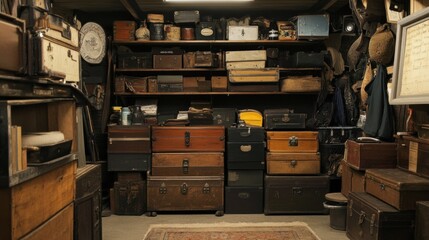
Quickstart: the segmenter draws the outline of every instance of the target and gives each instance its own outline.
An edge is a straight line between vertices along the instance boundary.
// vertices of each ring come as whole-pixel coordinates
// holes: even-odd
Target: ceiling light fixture
[[[202,3],[207,2],[250,2],[255,0],[164,0],[164,2],[178,2],[176,3],[185,2],[198,2]]]

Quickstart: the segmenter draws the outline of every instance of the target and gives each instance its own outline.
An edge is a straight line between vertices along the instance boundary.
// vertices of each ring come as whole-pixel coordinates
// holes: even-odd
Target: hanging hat
[[[361,35],[353,42],[348,51],[347,56],[347,63],[349,67],[349,70],[355,70],[356,66],[359,61],[361,54],[361,52],[357,50],[362,40],[362,35]]]
[[[341,54],[337,49],[332,47],[328,47],[327,49],[332,59],[331,66],[334,71],[334,75],[341,75],[344,71],[345,65],[344,67],[344,62],[343,58]]]
[[[392,61],[394,54],[395,41],[392,33],[388,24],[385,24],[379,27],[378,27],[376,31],[370,40],[368,48],[369,56],[371,60],[384,65],[388,65]]]

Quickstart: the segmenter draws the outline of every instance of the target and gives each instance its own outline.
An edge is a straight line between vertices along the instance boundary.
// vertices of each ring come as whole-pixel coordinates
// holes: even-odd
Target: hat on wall
[[[383,24],[382,26],[378,27],[376,31],[370,40],[368,48],[369,56],[371,60],[384,65],[388,65],[392,61],[394,54],[395,40],[392,32],[391,32],[389,24]]]

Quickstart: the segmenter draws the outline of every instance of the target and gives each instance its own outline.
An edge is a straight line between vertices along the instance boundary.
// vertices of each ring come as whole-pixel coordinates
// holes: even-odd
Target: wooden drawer
[[[42,225],[21,239],[30,240],[40,240],[53,239],[70,240],[74,239],[73,236],[73,225],[74,221],[73,214],[73,202],[66,207],[66,208],[62,210]]]
[[[0,212],[5,214],[0,225],[0,239],[13,239],[20,238],[42,224],[66,206],[73,202],[75,190],[76,162],[72,162],[58,168],[40,176],[8,189],[0,189]]]

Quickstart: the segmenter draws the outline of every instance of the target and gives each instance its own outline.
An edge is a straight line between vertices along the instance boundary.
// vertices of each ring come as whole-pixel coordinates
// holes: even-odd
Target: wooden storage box
[[[399,210],[414,210],[416,206],[416,201],[425,201],[429,200],[429,179],[423,178],[396,168],[394,169],[367,169],[365,175],[366,181],[365,186],[367,192]]]
[[[223,126],[190,127],[168,127],[152,126],[152,148],[153,152],[203,152],[223,152],[225,149],[225,132]]]
[[[148,85],[147,80],[148,82],[148,77],[135,77],[127,76],[121,75],[123,76],[116,76],[115,79],[115,92],[120,93],[130,92],[135,93],[143,93],[148,91]]]
[[[277,69],[273,69],[265,68],[263,69],[232,69],[228,70],[228,81],[232,83],[257,83],[278,82],[279,80],[279,70]]]
[[[225,54],[225,62],[236,62],[255,61],[263,61],[267,60],[267,57],[266,50],[248,50],[244,51],[226,51]]]
[[[292,93],[297,92],[317,92],[321,90],[321,77],[305,76],[288,76],[287,78],[281,79],[281,84],[280,91],[283,92],[288,92]]]
[[[215,92],[225,92],[227,91],[228,81],[226,76],[212,76],[211,79],[211,90]]]
[[[351,168],[344,160],[342,161],[341,162],[342,169],[341,184],[341,192],[346,198],[352,192],[365,192],[365,170],[357,170],[353,168]]]
[[[229,186],[225,186],[225,213],[238,214],[254,214],[263,213],[263,187],[247,186],[238,186],[240,187],[234,186],[235,187]]]
[[[327,213],[327,209],[324,208],[323,203],[325,200],[325,194],[329,192],[329,177],[325,175],[326,176],[273,176],[265,175],[265,190],[264,213],[267,214],[323,214]]]
[[[402,136],[397,139],[397,166],[402,169],[409,171],[421,176],[425,177],[429,177],[429,141],[410,136]]]
[[[146,126],[108,126],[108,153],[151,153],[151,148],[150,127]]]
[[[186,92],[197,92],[198,90],[198,81],[201,80],[205,80],[205,77],[203,76],[201,77],[183,77],[183,91]]]
[[[154,54],[153,57],[153,68],[156,69],[181,69],[183,65],[182,60],[183,62],[182,55],[160,55]]]
[[[161,211],[217,211],[217,215],[223,215],[224,207],[224,176],[189,176],[185,177],[165,176],[152,176],[148,175],[148,182],[147,190],[148,198],[148,211],[152,212]]]
[[[240,62],[227,62],[226,64],[226,68],[227,70],[234,69],[261,69],[265,68],[265,61],[242,61]]]
[[[228,26],[228,39],[231,40],[258,40],[258,26]]]
[[[354,193],[350,193],[348,203],[346,225],[347,232],[346,233],[349,238],[353,240],[363,240],[372,239],[376,240],[395,239],[413,239],[414,231],[414,211],[399,211],[391,206],[368,194],[363,192],[356,192]]]
[[[370,168],[392,168],[396,167],[396,159],[397,161],[396,152],[396,143],[379,142],[360,142],[352,140],[347,140],[346,142],[347,156],[346,160],[350,166],[358,170],[364,170]]]
[[[205,153],[152,153],[152,165],[151,172],[152,176],[224,176],[224,156],[222,152],[214,153],[207,152]]]
[[[273,153],[269,152],[266,154],[267,170],[267,174],[272,175],[291,175],[320,174],[320,158],[319,154],[315,153]]]
[[[134,40],[135,38],[136,22],[132,21],[114,21],[113,24],[113,40],[116,41],[127,41]]]
[[[310,153],[314,153],[318,151],[318,142],[317,140],[318,132],[312,131],[267,131],[267,150],[271,152],[291,152]]]
[[[429,222],[429,202],[427,201],[420,201],[416,203],[416,211],[415,232],[415,239],[423,240],[424,239],[429,239],[429,228],[428,230]]]

